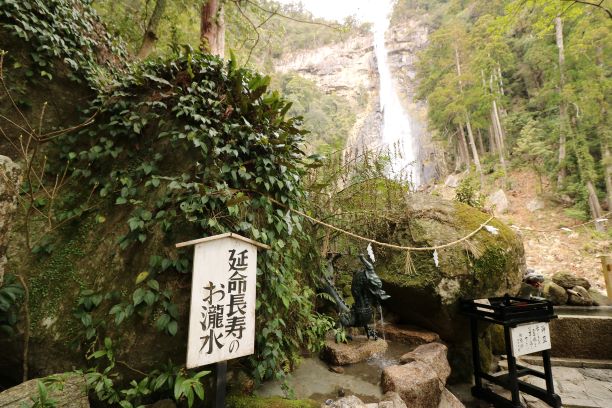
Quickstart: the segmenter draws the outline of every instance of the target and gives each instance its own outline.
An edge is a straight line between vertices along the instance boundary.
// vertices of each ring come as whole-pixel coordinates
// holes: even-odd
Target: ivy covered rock
[[[301,181],[308,167],[317,164],[317,158],[307,158],[302,149],[304,132],[300,119],[286,116],[291,105],[276,92],[267,91],[270,79],[217,58],[187,49],[170,57],[109,70],[101,69],[99,63],[113,60],[113,54],[99,60],[91,57],[114,49],[104,46],[108,38],[88,3],[75,0],[27,1],[31,8],[0,0],[2,31],[20,28],[15,45],[22,40],[25,60],[51,47],[57,55],[44,54],[51,77],[65,69],[91,91],[70,101],[62,100],[66,110],[80,112],[81,119],[95,117],[94,122],[57,137],[40,148],[46,156],[47,189],[53,189],[56,174],[66,174],[54,200],[36,200],[36,210],[16,218],[9,242],[7,270],[24,278],[29,290],[28,327],[22,315],[17,337],[0,339],[0,370],[17,380],[21,377],[23,336],[30,334],[28,363],[31,376],[81,368],[97,398],[108,404],[127,402],[135,406],[168,396],[180,400],[202,398],[204,391],[199,381],[208,371],[188,372],[184,369],[191,276],[192,251],[174,249],[177,242],[231,231],[272,246],[258,260],[258,285],[256,354],[240,363],[256,380],[281,376],[295,365],[303,348],[318,349],[332,321],[313,310],[312,271],[302,267],[317,263],[300,218],[288,210],[299,207],[306,197]],[[31,19],[45,19],[43,26],[53,37],[35,36],[29,31]],[[35,88],[37,82],[50,80],[33,65],[36,81],[24,83]],[[76,44],[54,44],[64,35]],[[101,38],[84,34],[86,30],[103,32]],[[53,127],[66,125],[55,116]],[[50,6],[55,12],[38,14]],[[70,5],[82,11],[68,13]],[[80,29],[84,38],[73,37]],[[180,379],[184,387],[174,387]]]

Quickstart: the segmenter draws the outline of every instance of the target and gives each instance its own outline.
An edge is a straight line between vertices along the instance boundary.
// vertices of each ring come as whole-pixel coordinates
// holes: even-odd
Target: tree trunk
[[[496,127],[498,136],[498,145],[500,150],[500,154],[505,157],[505,136],[503,128],[501,123],[498,109],[496,101],[497,100],[493,100],[493,112],[494,126]]]
[[[466,124],[468,132],[469,142],[473,157],[476,168],[480,176],[481,183],[484,187],[484,178],[478,152],[476,146],[475,139],[472,130],[470,119],[468,114],[466,112]]]
[[[491,120],[491,123],[489,127],[489,151],[494,152],[492,151],[497,151],[496,137],[494,129],[494,127]]]
[[[588,198],[589,206],[593,219],[598,219],[602,217],[603,213],[602,209],[599,202],[597,195],[596,190],[592,182],[589,180],[587,183]],[[605,230],[605,224],[596,221],[595,226],[597,231],[604,232]]]
[[[566,123],[567,109],[563,94],[565,81],[564,74],[564,67],[565,59],[564,52],[563,29],[563,23],[561,17],[557,16],[555,19],[556,35],[556,44],[558,48],[559,81],[559,92],[561,96],[559,110],[559,151],[558,162],[559,168],[557,178],[557,187],[560,188],[564,182],[566,174],[566,167],[565,163],[566,155]]]
[[[206,0],[201,9],[200,32],[200,48],[205,51],[209,52],[222,58],[224,57],[225,35],[225,26],[224,22],[222,1],[218,0]]]
[[[166,0],[157,0],[152,14],[147,25],[147,26],[140,49],[137,55],[137,58],[142,59],[146,58],[152,50],[158,38],[157,35],[157,31],[166,6]]]
[[[508,176],[507,175],[507,167],[505,159],[504,147],[504,143],[502,129],[501,124],[499,120],[499,116],[496,111],[496,105],[494,100],[493,105],[491,113],[492,121],[493,135],[497,149],[499,157],[500,163],[504,172],[504,177]]]
[[[480,155],[484,155],[486,153],[480,128],[478,128],[477,131],[477,138],[479,150]]]
[[[458,137],[459,143],[458,143],[460,150],[462,159],[468,170],[469,170],[470,164],[470,158],[464,130],[462,124],[460,124]]]

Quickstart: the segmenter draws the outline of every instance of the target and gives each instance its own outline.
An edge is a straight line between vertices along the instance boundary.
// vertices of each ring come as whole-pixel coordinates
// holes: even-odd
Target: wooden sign
[[[551,349],[551,343],[549,325],[547,322],[539,322],[537,323],[533,323],[521,325],[510,329],[511,332],[512,346],[513,353],[515,357],[549,349]]]
[[[186,368],[193,368],[249,355],[254,353],[255,327],[256,279],[257,248],[269,248],[268,246],[233,233],[228,233],[177,244],[176,247],[195,245],[194,252],[189,330]]]

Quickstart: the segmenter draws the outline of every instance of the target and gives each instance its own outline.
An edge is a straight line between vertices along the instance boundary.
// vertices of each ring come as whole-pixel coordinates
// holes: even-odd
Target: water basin
[[[295,371],[289,375],[287,383],[293,391],[296,398],[309,398],[319,402],[324,402],[328,399],[335,399],[343,395],[357,395],[364,403],[378,402],[383,395],[380,383],[382,370],[387,366],[399,364],[399,357],[415,348],[401,343],[388,341],[388,350],[382,355],[377,355],[363,362],[350,365],[343,366],[344,373],[340,374],[330,371],[328,364],[320,360],[318,356],[306,357]],[[276,396],[286,396],[279,382],[272,381],[262,385],[256,392],[257,395],[265,397]]]

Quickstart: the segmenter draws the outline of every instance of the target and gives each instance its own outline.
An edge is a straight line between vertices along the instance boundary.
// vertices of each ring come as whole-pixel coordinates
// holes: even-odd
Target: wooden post
[[[601,258],[602,266],[602,270],[604,275],[605,285],[606,283],[607,296],[612,299],[612,256],[607,256],[603,255]]]
[[[225,408],[226,387],[227,377],[227,361],[222,361],[217,363],[216,378],[216,387],[215,404],[215,408]]]

